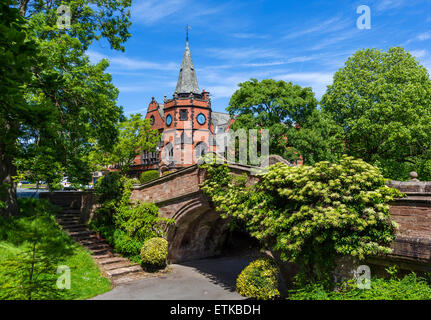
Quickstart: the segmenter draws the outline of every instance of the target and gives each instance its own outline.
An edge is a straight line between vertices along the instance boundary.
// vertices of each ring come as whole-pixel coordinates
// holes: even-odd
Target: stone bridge
[[[206,179],[206,170],[200,169],[197,165],[193,165],[139,186],[134,186],[131,198],[132,202],[154,202],[159,208],[160,216],[176,220],[176,224],[169,227],[167,231],[167,239],[169,243],[168,258],[169,262],[178,262],[214,256],[220,253],[227,236],[227,220],[222,218],[209,203],[199,186]],[[254,183],[257,178],[251,174],[255,168],[243,165],[229,164],[231,172],[238,174],[247,173],[249,178],[249,183]]]
[[[169,253],[168,258],[170,262],[178,262],[214,256],[220,253],[227,236],[227,220],[221,218],[219,213],[217,213],[199,187],[206,177],[206,171],[195,165],[177,171],[142,185],[135,185],[131,195],[132,202],[140,201],[153,202],[160,208],[160,213],[163,217],[175,219],[176,224],[168,228],[167,236],[169,243]],[[407,196],[392,203],[390,209],[392,217],[400,226],[396,239],[393,245],[393,252],[389,257],[370,259],[370,263],[380,265],[390,265],[396,263],[403,268],[431,272],[431,182],[420,182],[414,175],[409,182],[402,182],[392,181],[389,185],[406,193]],[[44,193],[43,196],[58,204],[59,198],[71,203],[76,208],[81,208],[82,222],[87,221],[97,205],[94,195],[88,192],[74,192],[60,193]],[[255,168],[248,166],[229,164],[231,171],[237,174],[248,173],[250,183],[257,181],[257,177],[250,174]]]
[[[220,253],[226,237],[227,221],[221,217],[209,203],[199,186],[206,178],[206,172],[195,165],[139,186],[135,186],[132,195],[132,201],[154,202],[160,209],[161,216],[176,219],[176,225],[169,228],[167,235],[169,243],[169,261],[177,262],[214,256]],[[396,239],[392,246],[394,252],[388,257],[370,259],[370,263],[387,266],[396,263],[401,267],[422,271],[431,271],[431,182],[421,182],[414,177],[408,182],[391,181],[390,185],[406,193],[406,197],[392,202],[390,210],[392,217],[400,226]],[[229,165],[232,172],[237,174],[248,173],[250,183],[257,181],[257,177],[249,174],[256,168],[252,167],[234,164]]]

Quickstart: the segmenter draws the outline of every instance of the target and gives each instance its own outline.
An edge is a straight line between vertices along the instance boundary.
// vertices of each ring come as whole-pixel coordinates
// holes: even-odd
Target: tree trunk
[[[19,12],[22,17],[25,17],[26,9],[27,9],[27,5],[29,1],[30,0],[21,0],[20,3],[19,8]]]
[[[291,290],[294,286],[294,278],[298,271],[299,270],[297,264],[282,261],[279,252],[273,250],[269,250],[269,251],[274,259],[279,269],[282,279],[284,282],[286,288]]]
[[[8,217],[18,215],[19,211],[18,209],[16,184],[12,178],[17,175],[17,171],[11,156],[7,154],[6,149],[4,144],[0,143],[0,201],[4,203],[2,206],[0,202],[0,215]]]

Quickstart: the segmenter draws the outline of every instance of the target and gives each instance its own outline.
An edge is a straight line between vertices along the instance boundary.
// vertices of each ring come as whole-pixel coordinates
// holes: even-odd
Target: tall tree
[[[317,101],[311,88],[305,88],[282,81],[267,79],[260,82],[254,78],[249,81],[239,84],[239,88],[232,96],[227,109],[232,116],[236,116],[235,121],[232,126],[232,130],[243,129],[268,129],[270,136],[270,153],[279,155],[286,159],[293,161],[298,160],[301,155],[305,163],[313,163],[317,161],[329,160],[334,161],[342,154],[343,145],[340,134],[342,129],[333,121],[324,116],[322,112],[317,109]]]
[[[108,150],[117,139],[117,127],[122,111],[116,104],[118,90],[113,86],[111,76],[105,73],[108,63],[106,59],[93,66],[85,53],[92,41],[105,38],[115,50],[124,50],[123,44],[130,35],[128,31],[130,24],[130,0],[73,0],[69,1],[33,0],[16,0],[21,16],[26,18],[32,36],[40,49],[35,56],[37,63],[27,67],[26,71],[31,72],[32,77],[25,87],[25,105],[20,109],[9,106],[1,111],[0,119],[10,119],[10,125],[5,127],[7,139],[4,148],[0,152],[1,156],[11,158],[3,165],[8,168],[0,173],[9,171],[8,176],[13,176],[16,170],[16,164],[25,163],[19,160],[24,158],[28,160],[46,155],[52,157],[52,166],[44,167],[51,171],[59,167],[63,168],[62,174],[67,175],[73,182],[86,183],[90,178],[88,163],[88,155],[92,148],[91,139],[95,140]],[[8,191],[4,200],[6,204],[1,212],[4,215],[17,214],[16,199],[16,187],[13,182],[6,187]],[[61,4],[67,5],[70,10],[70,25],[67,17],[59,15],[58,9]],[[48,178],[55,174],[46,174]],[[64,18],[67,23],[63,26]]]
[[[333,84],[329,86],[327,92],[322,99],[322,106],[344,130],[347,151],[350,155],[361,158],[380,167],[386,177],[396,179],[407,179],[409,171],[413,170],[418,171],[422,179],[431,179],[431,81],[427,70],[419,64],[413,56],[400,47],[394,47],[385,52],[375,49],[366,49],[356,52],[335,75]]]
[[[24,121],[31,121],[31,116],[27,113],[33,110],[32,105],[28,109],[23,96],[24,94],[24,85],[31,80],[30,67],[36,63],[37,45],[28,37],[28,30],[25,25],[25,21],[19,14],[18,10],[10,7],[8,1],[0,3],[0,119],[0,213],[5,214],[12,213],[16,213],[18,209],[15,192],[15,184],[14,177],[17,173],[13,161],[17,153],[16,143],[20,132],[20,123]]]
[[[135,157],[145,151],[150,152],[154,152],[158,143],[160,142],[160,135],[157,130],[153,130],[149,119],[143,119],[141,114],[132,114],[127,120],[127,118],[119,124],[119,135],[118,142],[115,144],[110,152],[104,152],[103,148],[95,147],[91,154],[93,165],[103,165],[103,166],[115,164],[122,174],[126,174],[133,164]]]
[[[296,154],[301,155],[304,163],[312,165],[321,161],[328,161],[334,163],[340,159],[345,151],[344,135],[341,127],[322,110],[315,110],[306,120],[301,126],[296,126],[287,131],[287,140]]]

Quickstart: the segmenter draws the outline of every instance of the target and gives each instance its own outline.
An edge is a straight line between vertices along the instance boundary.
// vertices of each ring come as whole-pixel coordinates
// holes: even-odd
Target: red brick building
[[[161,171],[174,170],[194,164],[204,154],[210,151],[216,152],[216,135],[222,136],[228,129],[233,121],[227,113],[212,112],[210,94],[204,90],[200,91],[193,63],[188,40],[188,38],[179,74],[176,89],[171,99],[164,99],[164,103],[159,103],[153,98],[147,109],[146,119],[150,119],[152,126],[162,134],[162,138],[156,152],[144,152],[135,158],[135,165],[131,168],[134,176],[143,171],[151,169],[160,169]]]

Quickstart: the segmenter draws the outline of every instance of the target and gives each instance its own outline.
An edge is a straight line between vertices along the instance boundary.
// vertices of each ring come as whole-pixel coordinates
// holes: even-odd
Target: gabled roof
[[[218,125],[229,124],[229,123],[231,119],[229,114],[227,113],[215,112],[213,111],[211,116],[213,125],[217,126]]]
[[[188,40],[187,42],[182,62],[177,84],[176,88],[175,93],[179,94],[182,93],[192,93],[199,94],[200,92],[193,63],[190,50]]]

